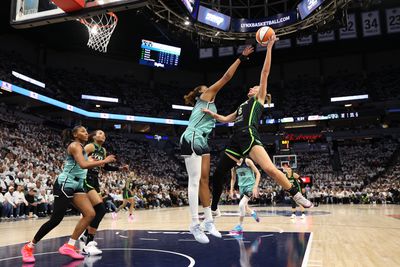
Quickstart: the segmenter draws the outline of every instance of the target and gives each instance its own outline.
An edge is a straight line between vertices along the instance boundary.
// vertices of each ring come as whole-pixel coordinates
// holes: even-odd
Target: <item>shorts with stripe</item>
[[[84,182],[84,186],[85,192],[90,192],[88,191],[94,190],[98,193],[100,193],[100,186],[99,182],[98,175],[95,175],[88,173],[87,177]]]
[[[186,130],[182,135],[180,141],[180,143],[181,155],[185,156],[189,156],[193,154],[194,153],[199,156],[207,154],[210,154],[210,149],[208,145],[208,138],[206,134],[199,132],[201,131]]]
[[[243,127],[245,128],[238,129],[233,135],[230,139],[230,141],[225,150],[225,152],[234,157],[238,159],[248,156],[253,146],[258,145],[263,146],[258,134],[258,131],[253,127]]]
[[[239,187],[240,197],[241,198],[243,198],[243,196],[247,196],[247,197],[251,198],[253,194],[253,191],[254,185],[250,185],[250,186]]]
[[[56,198],[56,196],[60,197],[73,198],[74,194],[79,193],[85,193],[84,186],[84,179],[82,179],[78,177],[67,176],[65,177],[58,177],[54,184],[53,189],[53,193]]]
[[[133,196],[129,190],[125,189],[123,189],[123,199],[129,199],[133,197]]]

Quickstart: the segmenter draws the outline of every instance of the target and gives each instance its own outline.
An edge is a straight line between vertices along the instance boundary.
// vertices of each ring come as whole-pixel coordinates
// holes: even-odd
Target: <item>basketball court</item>
[[[196,242],[186,229],[190,221],[188,208],[173,208],[135,211],[134,221],[129,221],[127,213],[121,212],[116,220],[112,219],[110,214],[106,215],[95,241],[103,251],[103,256],[86,257],[84,261],[72,261],[67,257],[58,254],[57,250],[68,238],[67,234],[72,232],[79,217],[68,217],[38,245],[35,256],[38,261],[33,265],[22,266],[300,266],[309,267],[332,266],[400,266],[398,251],[400,236],[400,226],[399,221],[400,207],[389,205],[323,205],[308,211],[306,219],[302,220],[299,215],[295,220],[290,219],[290,207],[255,207],[261,219],[260,223],[255,223],[251,217],[245,218],[243,238],[235,238],[227,234],[238,221],[237,206],[222,206],[222,216],[216,219],[216,224],[219,230],[224,231],[221,239],[210,237],[210,243],[205,245]],[[10,222],[0,224],[0,232],[8,234],[8,238],[1,239],[0,258],[1,266],[13,266],[21,264],[20,249],[24,242],[31,239],[44,220],[35,220]]]
[[[233,236],[228,233],[237,223],[239,217],[238,206],[221,206],[222,216],[215,220],[217,229],[224,235],[219,239],[209,235],[210,244],[199,244],[188,231],[190,220],[188,207],[144,210],[134,211],[134,220],[129,220],[127,212],[119,212],[117,219],[112,219],[110,214],[105,215],[95,239],[103,253],[101,256],[86,256],[83,261],[73,260],[58,253],[58,248],[67,241],[79,218],[75,216],[66,217],[59,226],[47,235],[44,240],[37,245],[35,253],[36,264],[25,264],[21,266],[142,266],[206,266],[211,267],[224,266],[325,267],[337,266],[388,267],[400,266],[400,206],[392,205],[341,205],[322,205],[306,211],[306,218],[291,219],[291,210],[288,206],[266,207],[254,207],[261,219],[260,223],[255,223],[250,216],[245,219],[243,236]],[[26,0],[12,0],[11,17],[11,25],[18,29],[37,27],[49,24],[75,21],[88,29],[88,47],[103,53],[107,52],[107,46],[118,23],[118,11],[134,9],[150,5],[161,18],[166,1],[158,1],[130,0],[99,0],[85,1],[75,0],[69,5],[65,5],[59,0],[42,5]],[[31,239],[45,220],[41,219],[31,220],[10,221],[0,224],[0,231],[5,237],[0,239],[0,266],[9,267],[23,264],[20,250],[24,243]],[[174,47],[142,40],[142,65],[155,64],[153,59],[145,58],[155,51],[161,58],[155,67],[177,65],[181,50]],[[163,119],[156,118],[151,120],[127,115],[89,112],[93,118],[168,124],[184,125],[181,120]],[[273,156],[273,161],[279,168],[286,164],[295,169],[300,161],[295,154]],[[219,36],[229,40],[229,34],[221,28],[207,32],[203,25],[197,27],[213,38]],[[58,101],[53,105],[84,116],[88,112]],[[17,88],[14,92],[42,101],[42,95]],[[194,21],[182,15],[174,20],[181,22],[179,27],[188,27]],[[243,32],[233,34],[237,40],[242,40]],[[211,13],[208,17],[221,23],[216,15]],[[285,34],[278,29],[277,36]],[[172,12],[168,16],[178,16]]]

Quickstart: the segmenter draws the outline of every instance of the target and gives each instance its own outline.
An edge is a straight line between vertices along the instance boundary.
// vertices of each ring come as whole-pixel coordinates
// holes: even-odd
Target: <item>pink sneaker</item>
[[[33,255],[34,249],[28,246],[28,244],[25,244],[21,250],[22,258],[24,263],[34,263],[35,261],[35,259]]]
[[[134,219],[134,217],[131,213],[128,218],[129,221],[133,221]]]
[[[117,213],[116,212],[112,212],[112,214],[111,215],[113,220],[115,220],[117,217]]]
[[[84,256],[78,253],[79,249],[74,246],[72,246],[66,243],[61,247],[59,249],[59,253],[63,255],[66,255],[74,259],[79,260],[84,259]]]

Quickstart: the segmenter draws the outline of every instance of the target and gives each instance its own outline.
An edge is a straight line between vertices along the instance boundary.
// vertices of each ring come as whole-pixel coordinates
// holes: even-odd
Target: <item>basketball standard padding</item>
[[[84,8],[85,6],[85,0],[53,0],[54,3],[65,12],[72,12],[80,10]]]

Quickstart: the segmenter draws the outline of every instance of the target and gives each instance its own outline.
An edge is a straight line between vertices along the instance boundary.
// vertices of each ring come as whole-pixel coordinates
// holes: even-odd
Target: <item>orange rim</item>
[[[88,27],[92,28],[92,27],[96,26],[100,28],[108,28],[112,27],[118,22],[118,18],[115,13],[111,12],[107,12],[106,14],[107,14],[112,17],[113,17],[114,20],[112,24],[107,25],[103,25],[95,24],[88,22],[87,19],[82,18],[78,20],[80,21],[79,22],[83,24]]]

